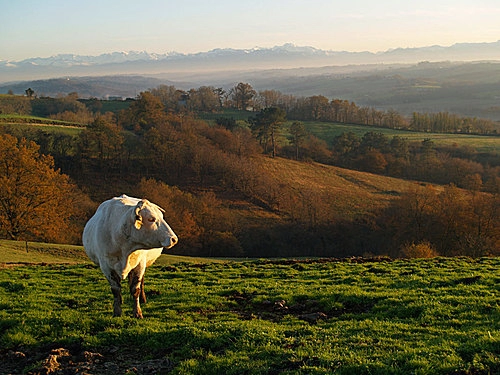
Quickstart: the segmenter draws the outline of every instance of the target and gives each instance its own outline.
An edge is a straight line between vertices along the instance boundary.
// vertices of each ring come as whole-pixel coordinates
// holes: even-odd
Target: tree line
[[[392,108],[386,111],[378,110],[372,107],[360,106],[351,101],[335,98],[331,100],[321,94],[308,97],[298,97],[275,90],[265,90],[257,91],[248,83],[241,82],[227,90],[221,87],[203,86],[196,89],[182,90],[170,85],[161,85],[146,91],[159,98],[167,112],[215,112],[225,108],[234,108],[240,110],[249,110],[257,112],[270,107],[275,107],[284,110],[288,120],[332,122],[411,130],[419,132],[476,134],[486,135],[500,135],[499,123],[488,119],[461,116],[447,112],[427,113],[414,112],[408,119]],[[55,118],[62,120],[89,123],[92,118],[92,114],[102,109],[101,101],[94,98],[79,100],[76,92],[56,98],[34,96],[34,91],[29,88],[31,95],[24,96],[6,95],[0,102],[0,113],[13,113]]]

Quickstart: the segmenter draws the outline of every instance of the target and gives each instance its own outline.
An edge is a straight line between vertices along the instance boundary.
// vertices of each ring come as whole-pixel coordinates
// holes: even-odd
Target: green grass
[[[81,126],[80,124],[71,122],[53,119],[28,115],[8,114],[0,114],[0,122],[7,123],[15,123],[38,124],[58,125],[62,126]]]
[[[102,108],[100,110],[101,114],[102,113],[110,112],[117,113],[128,108],[129,108],[130,104],[134,102],[131,101],[121,100],[101,100],[100,103],[102,104]]]
[[[319,260],[298,262],[290,260],[205,263],[183,261],[171,264],[154,264],[146,273],[147,304],[143,304],[144,320],[131,319],[131,297],[124,297],[124,317],[112,319],[112,297],[107,284],[99,269],[90,264],[22,266],[0,269],[0,347],[7,349],[41,353],[48,347],[73,347],[77,344],[84,350],[106,353],[114,347],[114,354],[104,354],[106,362],[119,357],[124,371],[139,360],[170,358],[173,374],[449,374],[492,374],[500,372],[500,351],[499,258],[438,258],[429,260],[360,262],[356,260],[337,262]],[[32,368],[37,363],[24,363]]]
[[[221,112],[209,113],[198,113],[198,116],[202,119],[211,123],[215,123],[216,119],[221,117],[226,118],[232,118],[237,121],[247,121],[249,117],[252,117],[256,115],[256,112],[232,109],[225,109]]]
[[[500,137],[459,134],[427,133],[398,130],[369,126],[349,124],[342,124],[322,122],[304,122],[306,129],[319,138],[323,139],[330,145],[334,138],[345,132],[352,132],[358,136],[361,137],[368,132],[374,132],[381,133],[390,138],[397,136],[408,139],[410,141],[422,141],[425,139],[431,139],[438,145],[444,145],[448,146],[455,145],[472,147],[479,152],[487,152],[500,153]]]
[[[70,122],[50,119],[41,117],[22,115],[4,114],[0,114],[0,126],[10,126],[25,129],[35,129],[50,132],[54,132],[63,133],[71,135],[77,135],[84,128],[79,124],[72,123]]]
[[[89,260],[81,246],[68,245],[64,244],[51,244],[32,242],[4,240],[0,240],[0,264],[3,263],[75,263],[88,262]]]
[[[432,139],[437,145],[448,146],[456,145],[463,146],[468,146],[473,148],[480,152],[500,153],[500,138],[493,136],[487,136],[460,134],[428,133],[391,129],[372,126],[314,121],[302,121],[307,130],[319,138],[325,140],[330,146],[334,138],[345,132],[352,132],[358,136],[361,137],[368,132],[374,132],[381,133],[390,138],[394,136],[399,136],[409,140],[419,142],[425,139]],[[226,110],[222,113],[215,113],[199,114],[201,118],[213,124],[218,117],[234,118],[236,120],[245,121],[250,117],[255,115],[255,112],[231,110]],[[288,121],[286,126],[290,126],[293,121]],[[286,136],[286,129],[284,133]]]
[[[35,264],[40,263],[55,264],[68,263],[81,264],[92,263],[86,254],[82,246],[62,244],[54,244],[34,242],[4,240],[0,240],[0,268],[2,264]],[[181,256],[164,254],[155,263],[159,265],[164,265],[183,262],[190,263],[222,262],[225,260]]]

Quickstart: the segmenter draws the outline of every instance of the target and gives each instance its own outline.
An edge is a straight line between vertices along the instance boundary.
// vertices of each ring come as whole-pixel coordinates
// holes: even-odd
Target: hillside
[[[36,142],[42,153],[53,157],[55,167],[72,179],[75,203],[67,207],[67,230],[60,224],[49,239],[47,231],[30,230],[44,224],[52,226],[49,216],[36,226],[27,226],[23,238],[19,236],[13,220],[6,221],[15,231],[2,230],[5,237],[79,244],[84,224],[102,201],[123,194],[150,199],[168,212],[166,218],[182,240],[172,251],[179,255],[222,257],[246,257],[384,255],[400,256],[404,246],[428,241],[430,250],[442,255],[461,255],[480,256],[498,253],[496,200],[498,163],[495,151],[487,141],[496,142],[496,138],[457,134],[435,143],[431,133],[417,133],[420,140],[410,141],[395,130],[392,139],[372,126],[356,130],[365,134],[348,133],[337,138],[336,123],[316,121],[304,123],[304,140],[296,150],[291,139],[294,124],[285,123],[278,137],[277,158],[271,158],[268,153],[271,143],[265,128],[259,129],[253,118],[247,122],[239,121],[236,126],[207,123],[194,114],[167,109],[155,91],[144,93],[118,116],[93,114],[75,95],[57,99],[33,99],[29,103],[44,109],[57,104],[56,118],[67,121],[85,119],[89,125],[72,133],[53,132],[50,126],[42,128],[16,123],[1,128],[7,135],[4,144],[6,160],[13,160],[8,150],[23,148],[22,137]],[[411,202],[422,198],[424,206],[414,208]],[[17,179],[14,175],[9,181],[14,192]],[[61,197],[61,204],[69,201],[65,192]],[[303,162],[280,157],[296,158],[298,153]],[[481,231],[476,231],[477,221],[481,221]],[[194,99],[201,94],[194,91],[190,94]],[[431,184],[443,184],[442,188],[434,188]],[[403,177],[408,181],[383,176]],[[451,205],[454,211],[442,212]],[[24,158],[15,164],[22,167]],[[358,172],[340,167],[375,173]],[[442,236],[452,230],[453,236]],[[14,118],[23,122],[23,116]]]
[[[396,197],[416,184],[415,182],[367,173],[316,163],[309,163],[299,162],[289,159],[261,157],[260,164],[264,172],[282,185],[293,189],[296,193],[308,191],[313,199],[322,200],[328,200],[330,208],[334,210],[333,217],[339,220],[346,220],[371,214],[376,210],[384,207]]]

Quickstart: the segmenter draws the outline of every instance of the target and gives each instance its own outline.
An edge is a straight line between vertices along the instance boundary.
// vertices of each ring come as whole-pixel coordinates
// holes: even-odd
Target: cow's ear
[[[134,225],[137,230],[141,229],[143,223],[142,222],[142,217],[140,215],[136,215],[134,223]]]
[[[141,229],[142,225],[142,217],[140,214],[140,212],[145,202],[145,200],[142,200],[137,203],[134,213],[135,215],[134,225],[137,230]]]

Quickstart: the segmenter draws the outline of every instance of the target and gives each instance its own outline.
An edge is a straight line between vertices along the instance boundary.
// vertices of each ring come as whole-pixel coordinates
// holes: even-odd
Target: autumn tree
[[[166,112],[178,112],[185,107],[185,103],[188,95],[185,91],[177,89],[175,86],[169,85],[161,85],[157,87],[147,91],[160,100]]]
[[[0,113],[9,114],[21,114],[25,115],[30,114],[31,110],[31,104],[30,99],[24,96],[16,95],[10,95],[8,96],[4,96],[0,102]]]
[[[219,104],[219,108],[222,109],[224,104],[225,98],[227,98],[227,91],[220,87],[214,89],[214,93],[216,94]]]
[[[31,100],[31,114],[37,116],[46,117],[66,113],[67,115],[70,113],[82,113],[87,117],[89,116],[89,112],[85,105],[78,100],[78,95],[75,91],[65,96],[60,95],[56,98],[43,97],[39,98],[35,98]]]
[[[242,110],[246,110],[251,104],[252,100],[256,94],[256,92],[250,84],[241,82],[232,89],[232,97],[234,102],[237,109]]]
[[[437,206],[437,192],[432,186],[423,186],[415,185],[410,188],[388,208],[386,215],[382,215],[381,218],[386,231],[392,239],[398,252],[401,245],[407,243],[420,243],[424,241],[429,241],[433,238],[432,235],[433,230],[436,226],[436,219],[432,214],[433,209]]]
[[[220,108],[221,104],[220,97],[217,90],[213,87],[207,86],[202,86],[197,89],[191,89],[189,92],[188,109],[190,110],[206,112],[213,112]]]
[[[387,136],[380,132],[368,132],[363,135],[361,140],[360,149],[361,147],[361,152],[365,152],[375,150],[382,152],[388,151],[389,140]]]
[[[53,158],[39,153],[39,146],[33,142],[29,142],[24,139],[19,141],[14,137],[4,133],[0,139],[0,232],[2,236],[13,240],[26,239],[38,239],[57,242],[75,242],[75,236],[72,227],[73,221],[80,213],[79,206],[83,195],[78,193],[78,188],[69,181],[69,177],[54,169]]]
[[[325,120],[327,116],[329,109],[329,99],[321,95],[315,95],[317,96],[312,96],[308,98],[308,107],[307,105],[308,114],[312,120]]]
[[[263,108],[275,106],[280,106],[282,103],[283,94],[279,91],[275,90],[262,90],[264,91],[259,91],[257,99],[257,101],[260,107]]]
[[[453,185],[449,185],[442,187],[420,186],[416,185],[391,204],[386,213],[380,216],[380,224],[391,239],[394,251],[408,244],[414,244],[429,243],[440,255],[447,256],[465,255],[474,257],[499,255],[500,249],[500,202],[498,194],[491,194],[460,189]]]
[[[372,173],[383,174],[385,171],[388,163],[386,159],[382,153],[377,149],[370,149],[365,152],[359,156],[359,157],[356,161],[356,165],[360,170]]]
[[[132,103],[129,108],[122,113],[119,120],[120,123],[124,128],[133,130],[137,133],[142,133],[154,126],[161,125],[167,121],[165,110],[165,106],[159,96],[152,93],[152,92],[147,91],[139,94],[137,100]]]

